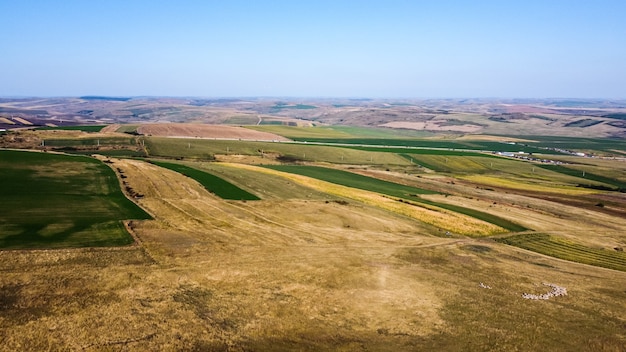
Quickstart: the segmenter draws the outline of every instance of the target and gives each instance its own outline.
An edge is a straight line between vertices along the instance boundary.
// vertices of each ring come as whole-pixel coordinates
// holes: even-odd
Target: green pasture
[[[345,171],[321,167],[313,166],[285,165],[268,165],[267,168],[290,173],[297,174],[345,186],[379,193],[406,199],[415,200],[418,194],[437,194],[437,192],[404,185],[382,180]]]
[[[534,141],[526,143],[529,145],[545,148],[557,148],[561,149],[588,152],[598,151],[599,152],[613,154],[620,154],[614,151],[617,150],[626,151],[626,140],[614,138],[593,138],[573,137],[551,136],[514,136]]]
[[[258,123],[259,119],[254,115],[235,115],[237,116],[232,116],[227,118],[223,123],[233,125],[247,125],[254,124]]]
[[[86,132],[100,132],[107,125],[87,125],[83,126],[71,126],[49,127],[39,127],[35,129],[37,130],[76,130]]]
[[[510,152],[520,152],[544,154],[562,154],[558,151],[546,149],[547,148],[581,151],[598,151],[615,154],[626,151],[626,143],[623,139],[538,136],[520,136],[516,135],[504,136],[513,139],[521,138],[533,141],[512,144],[495,141],[477,140],[428,139],[434,134],[430,132],[397,129],[344,126],[325,126],[305,127],[273,126],[248,126],[247,128],[275,133],[297,141],[362,145],[400,146],[431,148],[475,150]]]
[[[131,124],[133,125],[129,124],[127,125],[120,125],[120,126],[116,131],[116,132],[125,133],[132,133],[130,134],[136,133],[137,128],[141,125]]]
[[[149,155],[157,157],[179,157],[202,160],[212,160],[215,154],[232,154],[262,156],[268,154],[277,154],[287,156],[295,160],[336,163],[343,164],[394,165],[410,165],[409,161],[392,153],[372,152],[325,146],[279,142],[264,142],[229,140],[189,139],[184,139],[151,137],[145,139]]]
[[[442,208],[463,214],[491,223],[511,231],[522,231],[527,229],[514,223],[491,214],[486,213],[476,210],[454,205],[429,201],[418,196],[421,194],[436,194],[437,192],[404,185],[365,176],[345,171],[313,166],[283,165],[269,165],[265,167],[275,170],[297,174],[345,186],[379,193]]]
[[[260,198],[255,195],[248,192],[219,177],[207,172],[181,164],[151,160],[150,162],[158,166],[163,167],[178,172],[199,182],[204,188],[223,199],[236,200],[259,200]]]
[[[507,152],[544,153],[545,154],[557,154],[559,152],[542,149],[528,145],[516,144],[511,144],[499,142],[479,140],[448,140],[417,138],[401,138],[398,133],[394,133],[395,138],[391,136],[380,138],[314,138],[288,137],[294,140],[321,143],[344,144],[359,146],[366,146],[371,147],[375,146],[394,147],[425,148],[430,148],[453,151],[457,150],[472,151]]]
[[[442,149],[438,148],[434,149],[411,147],[408,146],[404,147],[381,147],[341,145],[337,147],[367,151],[406,154],[440,155],[453,156],[481,156],[485,157],[498,158],[497,156],[491,154],[471,151],[465,151],[450,149]]]
[[[96,246],[115,246],[124,245],[134,242],[123,226],[120,220],[129,219],[149,219],[149,215],[125,197],[121,191],[117,177],[109,167],[95,159],[79,156],[71,156],[59,154],[2,150],[0,154],[0,193],[2,197],[0,204],[0,248],[58,248]]]
[[[65,139],[44,139],[44,146],[63,147],[77,147],[94,146],[129,145],[136,145],[135,138],[131,137],[105,137],[101,138],[87,138]]]
[[[604,249],[592,248],[557,237],[545,234],[521,234],[503,238],[496,239],[496,241],[565,260],[617,270],[626,271],[626,253],[612,249]]]
[[[406,130],[399,130],[386,128],[347,126],[323,126],[305,127],[268,125],[266,126],[246,126],[246,128],[253,129],[259,131],[269,132],[281,135],[291,139],[302,141],[328,140],[343,139],[370,138],[402,139],[409,138],[423,138],[433,135],[429,132]]]
[[[595,173],[588,172],[587,170],[580,170],[572,168],[568,166],[556,165],[541,165],[542,168],[553,171],[563,174],[573,176],[579,178],[581,183],[587,181],[586,185],[591,181],[597,182],[612,186],[621,191],[626,192],[626,182],[616,179],[599,175]],[[599,168],[593,167],[594,172]]]
[[[317,109],[317,106],[302,104],[290,104],[278,103],[271,107],[272,111],[276,112],[280,111],[284,109],[308,110],[313,109]]]

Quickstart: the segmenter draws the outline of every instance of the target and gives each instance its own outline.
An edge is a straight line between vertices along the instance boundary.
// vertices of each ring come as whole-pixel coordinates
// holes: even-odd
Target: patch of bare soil
[[[100,132],[104,133],[115,132],[119,129],[121,125],[119,124],[112,124],[104,127]]]
[[[274,141],[288,141],[289,139],[279,135],[267,132],[256,131],[241,127],[221,125],[195,124],[188,124],[169,123],[165,124],[145,124],[138,127],[137,132],[140,134],[152,136],[171,137],[204,138],[232,139],[251,140]]]

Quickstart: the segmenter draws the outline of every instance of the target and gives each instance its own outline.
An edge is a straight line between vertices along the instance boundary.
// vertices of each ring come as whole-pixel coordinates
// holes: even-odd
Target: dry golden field
[[[235,126],[217,125],[198,124],[190,123],[181,124],[177,123],[164,123],[160,124],[142,124],[137,128],[137,132],[144,135],[167,137],[211,138],[234,139],[277,141],[287,141],[288,139],[279,135],[271,133],[258,131]]]
[[[260,201],[225,201],[211,194],[190,178],[142,161],[112,159],[112,168],[123,170],[126,182],[145,197],[136,201],[156,219],[128,223],[138,243],[125,248],[34,251],[0,251],[0,351],[82,350],[87,351],[463,351],[626,351],[626,273],[560,260],[498,243],[488,238],[476,239],[464,236],[445,237],[434,222],[422,222],[414,206],[392,207],[380,196],[236,163],[204,166],[222,171],[225,176],[240,175],[240,186],[264,181],[282,186],[268,189],[269,194]],[[607,210],[579,208],[507,189],[486,190],[469,181],[458,180],[453,184],[440,176],[411,177],[391,172],[371,171],[375,175],[400,182],[446,189],[449,196],[432,195],[423,197],[491,212],[538,231],[563,235],[594,246],[626,246],[626,222]],[[547,282],[566,288],[568,295],[540,301],[522,299],[522,293],[548,293]],[[467,219],[440,211],[441,223],[452,226]]]

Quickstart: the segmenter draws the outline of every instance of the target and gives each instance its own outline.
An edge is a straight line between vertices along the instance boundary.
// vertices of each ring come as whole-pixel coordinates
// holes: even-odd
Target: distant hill
[[[626,136],[626,101],[615,100],[553,99],[429,99],[425,100],[409,99],[361,99],[253,98],[215,98],[135,97],[82,96],[73,98],[0,98],[0,128],[13,128],[46,125],[113,124],[168,122],[189,122],[211,124],[248,125],[264,124],[298,126],[325,125],[341,125],[429,131],[434,133],[457,134],[542,135],[608,137],[622,138]]]

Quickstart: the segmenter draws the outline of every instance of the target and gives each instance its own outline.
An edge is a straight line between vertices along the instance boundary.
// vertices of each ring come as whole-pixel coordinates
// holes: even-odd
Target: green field
[[[266,167],[276,170],[286,172],[302,175],[345,186],[355,188],[371,191],[401,198],[415,200],[418,194],[438,194],[436,192],[386,181],[345,171],[314,166],[280,165],[271,165]]]
[[[120,127],[115,131],[117,132],[124,133],[135,134],[137,129],[139,126],[140,125],[128,124],[123,124],[125,125],[120,125]]]
[[[604,249],[592,248],[556,237],[545,234],[522,234],[509,237],[496,239],[496,241],[533,251],[561,259],[623,271],[626,271],[626,253],[610,249]]]
[[[37,130],[74,130],[86,132],[99,132],[107,125],[87,125],[83,126],[71,126],[49,127],[39,127],[35,129]]]
[[[213,160],[215,154],[235,154],[261,156],[269,153],[290,156],[305,161],[323,162],[347,164],[392,165],[410,165],[409,161],[393,153],[373,152],[326,146],[303,144],[296,144],[281,142],[268,142],[192,139],[184,139],[151,137],[144,139],[150,156],[165,157],[179,157],[203,160]]]
[[[226,181],[221,178],[207,172],[179,164],[151,160],[150,162],[158,166],[166,168],[175,171],[192,178],[198,182],[209,191],[224,199],[237,200],[260,200],[260,198]]]
[[[522,231],[527,229],[524,227],[491,214],[486,213],[476,210],[454,205],[430,201],[419,197],[419,194],[436,194],[437,192],[404,185],[386,181],[345,171],[320,167],[310,166],[284,165],[270,165],[265,167],[277,170],[302,175],[345,186],[379,193],[446,209],[473,217],[496,225],[511,231]]]
[[[542,168],[553,171],[561,173],[567,175],[578,177],[582,179],[603,183],[615,187],[617,191],[626,192],[626,182],[584,171],[577,170],[560,165],[541,165]]]
[[[237,116],[232,116],[227,118],[223,123],[225,124],[236,125],[246,125],[255,124],[260,120],[254,115],[235,115]]]
[[[478,140],[474,141],[468,140],[459,141],[453,140],[437,140],[409,138],[401,138],[389,136],[385,138],[313,138],[291,137],[290,138],[297,141],[302,141],[322,143],[345,144],[359,146],[389,146],[402,147],[425,148],[432,148],[453,151],[457,149],[462,150],[466,150],[504,152],[519,152],[553,154],[557,154],[559,152],[541,149],[529,145],[513,144],[489,141]]]
[[[352,126],[324,126],[306,127],[284,126],[277,126],[246,126],[246,128],[260,131],[269,132],[281,135],[291,139],[305,141],[309,140],[313,141],[317,139],[344,139],[367,138],[382,138],[391,139],[422,138],[434,135],[430,132],[407,130],[395,130],[387,128],[371,128]]]
[[[44,142],[45,146],[61,147],[74,146],[89,146],[122,145],[135,145],[135,138],[129,137],[106,137],[104,138],[91,138],[69,139],[46,139]]]
[[[513,139],[521,138],[533,141],[512,144],[485,140],[435,140],[426,138],[434,134],[429,132],[382,128],[370,128],[342,126],[291,127],[285,126],[248,126],[252,129],[275,133],[297,141],[362,145],[399,146],[451,149],[478,150],[508,152],[520,152],[546,154],[562,154],[557,149],[562,149],[580,151],[596,151],[607,153],[620,154],[616,151],[626,151],[626,141],[618,139],[598,138],[530,136],[501,136]]]
[[[596,151],[613,154],[620,154],[615,152],[617,150],[621,150],[624,154],[626,151],[626,142],[624,139],[598,138],[565,137],[559,136],[513,136],[533,140],[534,142],[527,143],[527,144],[543,148],[555,148],[579,151]]]
[[[2,199],[0,206],[0,248],[58,248],[96,246],[115,246],[124,245],[134,242],[123,226],[120,220],[129,219],[147,219],[151,217],[123,195],[114,172],[101,162],[87,157],[45,153],[10,151],[0,151],[0,192]]]

